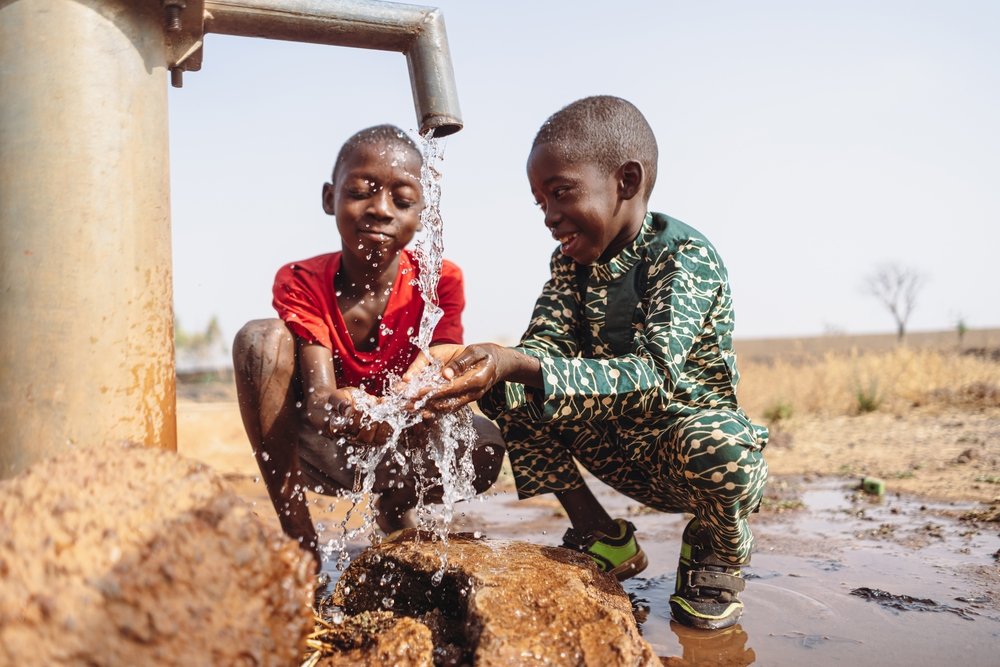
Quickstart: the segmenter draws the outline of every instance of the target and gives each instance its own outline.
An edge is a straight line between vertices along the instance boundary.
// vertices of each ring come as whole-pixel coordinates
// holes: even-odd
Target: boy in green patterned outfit
[[[624,579],[641,571],[647,563],[629,522],[610,517],[585,484],[576,462],[618,491],[656,510],[694,514],[684,532],[676,589],[669,602],[675,619],[698,628],[723,628],[734,624],[741,614],[742,566],[748,563],[753,541],[747,518],[759,505],[768,470],[761,451],[768,431],[752,423],[738,405],[736,391],[739,376],[732,344],[733,314],[727,272],[713,245],[699,232],[676,219],[646,210],[656,176],[657,145],[646,119],[631,103],[616,97],[596,96],[576,101],[551,116],[537,133],[527,164],[529,183],[558,247],[551,260],[551,275],[536,303],[531,322],[517,347],[509,348],[491,344],[434,347],[433,355],[444,363],[445,388],[434,392],[427,408],[447,411],[474,400],[502,429],[520,498],[554,492],[572,521],[563,545],[589,553],[600,568]]]

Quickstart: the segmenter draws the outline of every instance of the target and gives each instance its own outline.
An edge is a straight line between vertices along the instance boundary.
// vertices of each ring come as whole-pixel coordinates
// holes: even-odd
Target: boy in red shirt
[[[357,388],[379,397],[387,391],[393,375],[402,375],[420,351],[411,341],[419,328],[425,302],[415,284],[421,268],[406,247],[420,227],[420,213],[424,205],[420,180],[422,156],[414,142],[395,125],[379,125],[360,131],[347,140],[336,158],[331,182],[323,185],[323,209],[336,218],[343,250],[288,264],[278,270],[273,289],[273,304],[281,319],[251,320],[236,336],[233,353],[237,388],[243,422],[283,530],[318,558],[318,540],[302,490],[307,489],[329,494],[355,487],[357,468],[348,464],[348,452],[386,442],[387,427],[363,427],[352,396]],[[388,455],[375,471],[377,523],[387,533],[409,526],[406,512],[417,504],[415,478],[399,474]],[[462,343],[463,282],[459,267],[445,259],[437,291],[443,312],[430,344]],[[475,489],[481,493],[495,481],[503,456],[502,438],[493,423],[479,416],[473,418],[478,437],[472,457],[476,470]],[[427,429],[411,428],[400,441],[403,446],[419,452]],[[435,500],[435,488],[424,499]]]

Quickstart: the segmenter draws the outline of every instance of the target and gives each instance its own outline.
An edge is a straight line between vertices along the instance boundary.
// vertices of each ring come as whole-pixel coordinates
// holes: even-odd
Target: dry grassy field
[[[1000,406],[1000,329],[969,331],[960,346],[954,332],[912,334],[901,345],[894,336],[828,336],[807,338],[738,341],[736,347],[742,380],[739,391],[740,403],[752,414],[770,419],[787,417],[797,413],[824,416],[851,415],[877,411],[900,413],[916,407],[933,406],[950,409]]]
[[[941,499],[995,502],[1000,496],[1000,329],[967,331],[960,345],[956,332],[912,334],[901,344],[892,336],[827,336],[814,338],[743,341],[736,343],[742,380],[739,390],[740,402],[752,417],[769,425],[773,435],[766,455],[773,474],[836,474],[856,476],[871,475],[884,478],[889,490],[915,493]]]

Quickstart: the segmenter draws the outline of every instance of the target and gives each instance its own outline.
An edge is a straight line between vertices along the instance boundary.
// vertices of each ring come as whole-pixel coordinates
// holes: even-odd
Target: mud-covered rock
[[[315,667],[432,667],[435,663],[431,629],[423,623],[411,618],[382,611],[378,612],[365,612],[356,616],[338,617],[338,623],[326,623],[314,633],[310,643],[310,653],[304,663],[308,666],[316,653]]]
[[[448,660],[436,660],[437,664],[512,665],[651,665],[659,663],[650,645],[640,636],[627,595],[614,578],[598,571],[588,557],[565,549],[512,541],[481,540],[467,534],[452,535],[447,544],[447,565],[436,584],[435,577],[441,570],[442,545],[409,531],[404,537],[364,551],[349,567],[339,581],[334,599],[348,615],[381,609],[430,622],[437,656],[448,656]]]
[[[312,560],[276,529],[268,526],[209,468],[169,452],[138,447],[109,446],[98,448],[76,448],[37,464],[17,478],[0,482],[0,665],[291,665],[300,659],[306,635],[312,628]]]

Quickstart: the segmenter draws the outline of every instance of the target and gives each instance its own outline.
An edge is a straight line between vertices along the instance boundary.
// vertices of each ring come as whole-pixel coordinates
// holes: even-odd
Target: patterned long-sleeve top
[[[735,392],[739,378],[732,344],[733,312],[727,272],[713,245],[698,231],[672,217],[649,213],[635,241],[606,263],[582,267],[556,250],[551,261],[551,275],[536,302],[531,322],[516,349],[540,360],[544,388],[537,390],[515,383],[500,383],[480,399],[480,408],[491,418],[516,410],[532,421],[621,419],[640,425],[647,421],[673,420],[707,408],[738,409]],[[632,351],[615,357],[611,350],[606,319],[612,283],[638,264],[646,273],[632,325]],[[581,286],[585,280],[587,294],[581,299]]]

